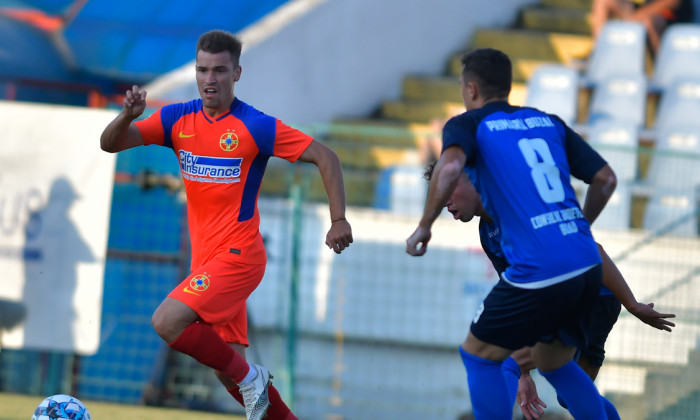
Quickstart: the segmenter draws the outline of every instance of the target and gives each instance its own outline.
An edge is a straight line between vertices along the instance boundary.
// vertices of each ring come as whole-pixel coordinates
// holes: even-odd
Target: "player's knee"
[[[168,317],[164,316],[164,311],[159,310],[160,308],[155,311],[151,319],[153,328],[159,336],[169,344],[173,343],[179,336],[182,332],[182,328],[178,328],[176,324],[171,321]]]

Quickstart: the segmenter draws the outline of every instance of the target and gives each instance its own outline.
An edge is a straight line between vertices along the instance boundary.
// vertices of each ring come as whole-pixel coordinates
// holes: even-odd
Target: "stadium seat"
[[[536,68],[527,85],[527,93],[524,105],[557,115],[569,126],[577,122],[578,96],[580,76],[576,69],[567,66],[555,64],[543,64]]]
[[[628,121],[607,119],[598,121],[591,126],[588,138],[589,143],[601,154],[615,172],[617,176],[618,182],[615,192],[600,215],[595,221],[594,226],[609,229],[628,229],[631,224],[631,210],[632,188],[637,178],[638,159],[637,155],[639,132],[639,126]]]
[[[591,125],[588,137],[589,144],[600,153],[616,173],[618,180],[633,181],[637,179],[637,167],[638,160],[637,153],[639,138],[639,126],[629,121],[619,120],[601,120]]]
[[[647,183],[650,188],[650,193],[644,216],[643,227],[650,230],[659,230],[675,222],[678,226],[669,231],[675,234],[687,236],[697,234],[698,191],[700,191],[700,173],[697,169],[697,164],[700,157],[700,132],[697,128],[689,127],[670,127],[658,133],[655,153],[651,156],[647,178]]]
[[[589,123],[593,124],[602,120],[611,120],[628,122],[638,127],[643,127],[645,123],[647,94],[647,81],[643,75],[620,75],[609,77],[597,84],[593,89],[589,114]]]
[[[695,236],[698,234],[697,227],[698,195],[696,191],[685,189],[669,189],[667,190],[660,190],[651,195],[647,203],[644,215],[643,224],[643,228],[654,232],[679,236]]]
[[[691,127],[700,128],[700,77],[693,79],[678,79],[662,94],[657,110],[653,129],[655,133],[655,137],[658,137],[658,133],[664,133],[668,128],[677,127]]]
[[[676,80],[692,78],[700,79],[700,23],[678,23],[669,26],[663,33],[650,84],[650,88],[655,91],[662,92],[671,87]]]
[[[610,20],[606,23],[594,45],[590,58],[584,71],[583,82],[589,86],[594,86],[614,75],[646,76],[645,65],[646,43],[646,29],[642,23],[633,21]]]
[[[427,195],[428,183],[423,176],[425,168],[419,165],[396,165],[385,168],[381,173],[376,187],[375,194],[374,207],[380,209],[384,209],[403,214],[421,215],[422,213]]]

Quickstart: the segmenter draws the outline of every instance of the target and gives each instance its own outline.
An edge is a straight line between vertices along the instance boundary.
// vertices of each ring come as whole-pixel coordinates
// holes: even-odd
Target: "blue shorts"
[[[592,307],[600,292],[602,275],[601,265],[597,265],[586,272],[570,279],[541,289],[524,289],[515,287],[501,279],[486,297],[471,325],[470,331],[479,340],[502,347],[515,350],[525,346],[532,346],[538,342],[551,342],[556,338],[566,345],[581,348],[587,348],[588,342],[587,335]]]
[[[576,361],[581,356],[586,358],[590,362],[592,366],[601,367],[603,363],[605,356],[604,346],[608,336],[618,318],[621,311],[621,304],[617,298],[613,295],[600,295],[596,300],[591,312],[591,318],[589,322],[588,336],[589,342],[588,346],[577,352]]]

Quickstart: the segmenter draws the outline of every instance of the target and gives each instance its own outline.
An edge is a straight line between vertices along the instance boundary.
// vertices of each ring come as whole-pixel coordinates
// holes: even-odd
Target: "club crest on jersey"
[[[204,274],[195,275],[190,281],[190,285],[191,289],[198,292],[202,292],[208,289],[210,285],[210,279],[205,272]]]
[[[220,148],[225,151],[228,152],[235,150],[238,146],[239,142],[238,136],[232,131],[224,133],[220,138],[219,141]]]

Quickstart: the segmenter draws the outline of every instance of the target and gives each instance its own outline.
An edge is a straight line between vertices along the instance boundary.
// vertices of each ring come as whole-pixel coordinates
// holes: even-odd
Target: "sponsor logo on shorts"
[[[227,152],[233,151],[238,147],[239,141],[238,136],[232,131],[224,133],[220,138],[219,143],[221,149]]]
[[[479,320],[485,308],[484,307],[484,303],[482,302],[475,315],[473,319],[473,323],[475,324],[478,323]]]
[[[194,291],[199,292],[203,292],[207,290],[210,285],[210,279],[205,272],[205,274],[200,274],[193,277],[190,281],[190,286]]]

